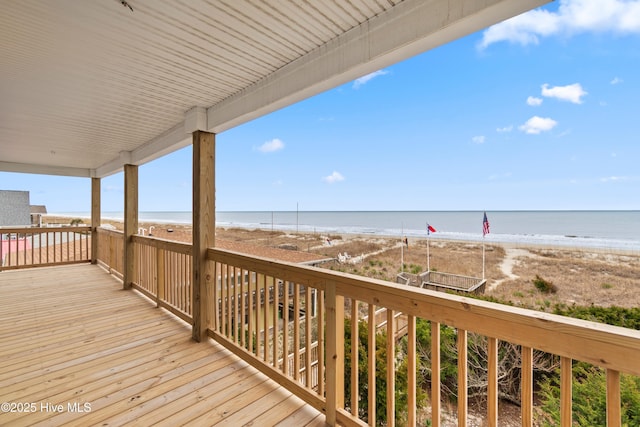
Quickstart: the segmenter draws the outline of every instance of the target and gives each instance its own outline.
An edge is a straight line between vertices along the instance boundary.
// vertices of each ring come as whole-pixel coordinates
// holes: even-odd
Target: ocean
[[[436,231],[428,236],[433,240],[483,241],[482,229],[483,211],[282,211],[237,212],[216,212],[216,223],[217,227],[231,227],[269,229],[296,232],[313,232],[323,234],[356,234],[421,238],[427,238],[426,224],[430,224]],[[640,211],[487,211],[487,217],[490,224],[490,233],[483,238],[487,242],[509,243],[524,246],[533,245],[590,248],[631,252],[640,252]],[[169,223],[191,223],[191,212],[139,212],[139,220]],[[102,218],[123,219],[123,212],[102,212]],[[89,213],[55,213],[54,215],[89,217]]]

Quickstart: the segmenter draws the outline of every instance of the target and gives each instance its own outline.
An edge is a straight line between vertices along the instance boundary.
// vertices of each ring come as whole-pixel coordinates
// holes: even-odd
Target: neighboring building
[[[31,212],[28,191],[22,191],[0,190],[0,226],[29,226],[31,223]]]
[[[35,226],[41,227],[42,225],[42,215],[47,214],[47,210],[45,205],[31,205],[30,208],[31,220],[31,224]]]

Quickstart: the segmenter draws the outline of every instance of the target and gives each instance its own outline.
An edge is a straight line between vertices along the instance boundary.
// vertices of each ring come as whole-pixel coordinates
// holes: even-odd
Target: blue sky
[[[387,68],[216,136],[216,204],[218,210],[461,210],[640,209],[640,62],[640,1],[606,0],[562,0]],[[140,211],[187,211],[191,209],[191,148],[187,148],[140,167]],[[85,179],[0,173],[0,189],[30,190],[32,204],[46,204],[50,212],[88,211],[90,207],[90,181]],[[119,174],[102,179],[102,211],[122,211],[123,175]]]

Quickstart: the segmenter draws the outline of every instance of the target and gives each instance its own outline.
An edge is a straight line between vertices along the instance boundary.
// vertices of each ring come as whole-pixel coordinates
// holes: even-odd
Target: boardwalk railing
[[[5,270],[77,263],[87,262],[91,259],[90,226],[70,226],[68,227],[0,228],[0,271]]]
[[[488,375],[486,391],[486,425],[498,425],[499,342],[519,345],[521,358],[521,391],[522,425],[533,425],[534,349],[560,358],[561,425],[570,426],[572,422],[572,361],[583,361],[605,368],[607,380],[606,402],[609,425],[620,426],[621,420],[620,374],[640,375],[640,332],[447,294],[316,268],[255,257],[210,247],[207,256],[216,278],[210,312],[213,323],[208,335],[313,406],[326,412],[328,424],[358,425],[375,424],[379,395],[395,396],[397,390],[407,393],[407,404],[399,411],[406,414],[406,425],[416,425],[421,408],[416,408],[418,391],[430,393],[431,399],[431,425],[441,426],[441,327],[455,330],[458,354],[457,371],[458,426],[468,422],[468,335],[472,333],[485,337],[488,357],[485,362]],[[137,264],[135,287],[187,321],[191,320],[190,246],[142,236],[135,236]],[[386,315],[386,335],[395,337],[398,313],[407,317],[407,382],[396,382],[396,340],[386,340],[385,378],[386,388],[382,394],[376,391],[378,320],[376,314],[382,309]],[[430,321],[431,378],[429,390],[418,390],[418,381],[416,347],[419,341],[416,332],[416,319]],[[345,390],[346,361],[366,360],[367,376],[361,376],[358,363],[350,363],[349,390]],[[396,414],[395,399],[386,399],[386,414]],[[358,326],[366,330],[366,343],[359,344]],[[345,355],[345,335],[350,341],[350,353]],[[396,421],[393,416],[387,418],[387,425],[394,426]],[[351,318],[350,329],[345,331],[346,318]],[[121,249],[101,249],[111,254]],[[98,237],[108,239],[109,233],[101,233]],[[366,381],[366,387],[359,387],[360,381]]]

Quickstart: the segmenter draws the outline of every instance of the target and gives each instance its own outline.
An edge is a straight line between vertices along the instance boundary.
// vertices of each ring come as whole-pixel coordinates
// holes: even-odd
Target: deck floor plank
[[[34,403],[34,413],[0,412],[0,425],[167,425],[244,425],[324,425],[324,415],[301,400],[215,342],[196,343],[190,339],[190,326],[165,311],[159,309],[135,291],[123,291],[121,283],[97,266],[82,264],[46,268],[13,270],[0,273],[0,399],[4,402]]]

